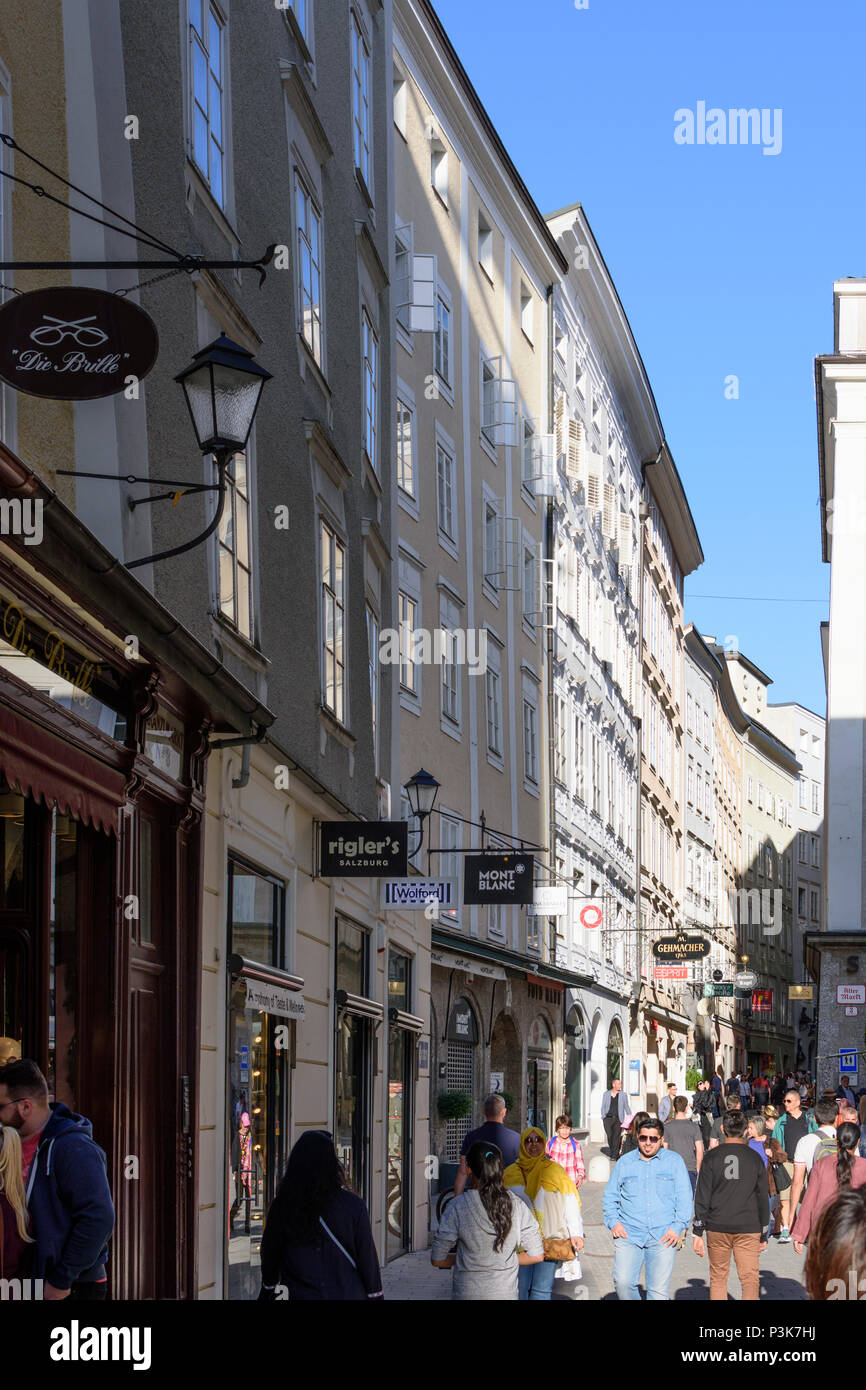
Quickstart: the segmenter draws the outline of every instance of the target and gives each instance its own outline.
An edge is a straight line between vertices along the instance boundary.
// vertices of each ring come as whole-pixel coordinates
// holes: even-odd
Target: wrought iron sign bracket
[[[103,261],[16,261],[0,262],[0,272],[20,270],[184,270],[190,272],[221,269],[254,269],[260,273],[260,288],[266,277],[266,272],[275,255],[277,242],[268,247],[260,258],[252,260],[214,259],[191,255],[180,256],[175,260],[148,260],[138,259]]]

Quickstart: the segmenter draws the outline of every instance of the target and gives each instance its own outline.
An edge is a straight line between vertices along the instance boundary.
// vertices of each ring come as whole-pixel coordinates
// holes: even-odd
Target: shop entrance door
[[[411,1171],[410,1167],[411,1121],[413,1110],[412,1069],[415,1047],[415,1037],[404,1028],[391,1028],[389,1039],[388,1104],[387,1240],[386,1245],[386,1261],[406,1252],[409,1248],[411,1207]]]
[[[527,1124],[537,1126],[549,1136],[552,1119],[552,1043],[549,1031],[543,1019],[537,1018],[530,1029],[527,1070]]]

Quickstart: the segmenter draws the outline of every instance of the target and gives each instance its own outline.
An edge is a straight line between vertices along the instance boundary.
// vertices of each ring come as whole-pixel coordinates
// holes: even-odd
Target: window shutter
[[[600,479],[598,473],[591,469],[587,471],[586,492],[586,504],[589,509],[594,512],[598,510],[600,506]]]
[[[398,322],[410,331],[434,332],[436,328],[436,306],[437,256],[429,254],[417,254],[414,249],[414,224],[406,224],[396,228],[397,245],[395,273],[395,306]]]
[[[630,513],[622,511],[620,515],[619,543],[620,564],[628,568],[632,563],[632,519]]]
[[[517,442],[517,389],[515,380],[502,377],[502,358],[487,359],[494,372],[494,378],[482,402],[482,428],[490,435],[493,444],[514,447]]]
[[[611,483],[604,483],[603,504],[602,535],[611,542],[615,544],[616,536],[616,489]]]
[[[521,543],[522,531],[520,518],[500,515],[497,518],[497,561],[501,575],[496,587],[501,591],[518,592],[522,589],[522,575],[521,570],[522,560]]]
[[[556,456],[554,434],[535,434],[531,442],[533,473],[532,481],[533,491],[540,496],[553,496],[555,491]]]

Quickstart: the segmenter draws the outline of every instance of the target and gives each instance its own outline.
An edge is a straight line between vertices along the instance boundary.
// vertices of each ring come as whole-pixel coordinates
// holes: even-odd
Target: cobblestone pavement
[[[562,1281],[556,1281],[553,1301],[598,1300],[616,1300],[612,1279],[613,1241],[602,1220],[603,1182],[587,1182],[580,1188],[585,1230],[585,1246],[580,1256],[583,1279],[571,1285],[568,1293],[557,1292]],[[450,1300],[451,1272],[433,1268],[428,1250],[414,1252],[390,1262],[383,1271],[385,1299],[427,1301]],[[797,1256],[792,1244],[781,1244],[774,1238],[761,1258],[760,1299],[770,1301],[797,1301],[808,1300],[801,1276],[806,1255]],[[709,1301],[708,1261],[695,1256],[690,1234],[677,1256],[669,1292],[673,1300]],[[732,1261],[728,1298],[740,1300],[739,1281]],[[587,1161],[601,1153],[601,1145],[584,1143],[583,1148]]]

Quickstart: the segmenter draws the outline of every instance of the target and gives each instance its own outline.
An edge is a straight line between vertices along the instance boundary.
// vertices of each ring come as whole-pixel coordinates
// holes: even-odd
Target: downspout
[[[647,518],[644,512],[647,468],[661,459],[661,448],[656,459],[641,464],[641,486],[638,517],[639,555],[638,596],[638,645],[637,649],[639,688],[641,695],[640,711],[636,721],[636,789],[637,811],[635,822],[635,880],[636,888],[635,909],[636,973],[634,988],[635,1030],[640,1033],[640,1000],[642,988],[641,976],[644,928],[642,906],[642,790],[643,702],[643,656],[645,540],[645,523]],[[641,1057],[643,1054],[643,1047],[641,1038]]]
[[[554,731],[554,668],[556,612],[554,600],[555,594],[555,497],[548,495],[545,514],[544,559],[550,563],[546,566],[550,581],[551,608],[550,623],[546,628],[545,657],[547,669],[548,767],[548,864],[549,876],[552,882],[556,864],[555,845],[556,808],[554,770],[555,758]],[[554,350],[554,311],[553,306],[554,284],[547,286],[548,368],[548,433],[554,425],[554,408],[553,354]],[[563,1010],[566,1002],[563,990]]]
[[[252,744],[261,744],[267,732],[265,726],[257,726],[255,734],[245,736],[222,738],[212,738],[209,742],[209,748],[218,750],[226,748],[239,746],[243,748],[240,778],[232,778],[232,788],[241,789],[248,785],[250,774],[250,749]]]

